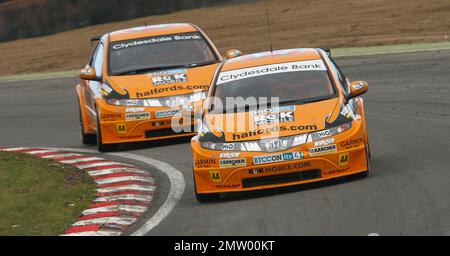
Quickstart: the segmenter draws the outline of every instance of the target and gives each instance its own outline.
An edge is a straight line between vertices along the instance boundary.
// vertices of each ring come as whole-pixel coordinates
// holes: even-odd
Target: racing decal
[[[235,184],[229,183],[231,184],[219,184],[215,185],[215,188],[220,189],[236,189],[241,187],[241,184]]]
[[[224,143],[223,142],[222,147],[221,149],[225,151],[230,151],[235,150],[235,144],[233,143]]]
[[[311,156],[315,156],[322,155],[334,152],[338,151],[337,150],[337,148],[335,144],[330,145],[326,146],[311,148],[309,151]]]
[[[187,33],[171,35],[158,36],[139,39],[134,39],[129,41],[114,43],[112,43],[111,49],[114,51],[131,48],[135,47],[139,47],[149,45],[162,43],[179,41],[198,40],[202,40],[202,38],[200,34],[195,32],[190,32],[192,33]]]
[[[238,158],[240,155],[240,153],[236,152],[238,153],[220,153],[219,157],[222,158]]]
[[[284,63],[274,64],[242,69],[222,72],[219,76],[217,82],[218,85],[243,79],[254,77],[281,73],[303,71],[327,71],[326,67],[322,60],[312,60],[308,61],[304,61]]]
[[[335,127],[340,125],[348,123],[356,119],[355,111],[352,106],[352,104],[348,104],[346,105],[342,104],[341,107],[340,112],[336,119],[331,124],[328,119],[327,119],[325,123],[325,127],[328,129],[329,128]]]
[[[126,111],[126,113],[131,113],[144,112],[145,108],[127,108]]]
[[[199,159],[195,160],[195,166],[200,167],[209,167],[216,164],[216,160],[211,158],[212,159]]]
[[[117,113],[109,114],[111,113],[104,113],[103,115],[102,113],[100,117],[102,121],[115,121],[119,119],[122,119],[122,115]]]
[[[301,159],[303,159],[303,153],[301,152],[290,152],[288,153],[283,153],[271,155],[259,156],[253,157],[253,161],[255,165],[280,162],[296,160]]]
[[[223,159],[219,161],[219,164],[220,168],[225,168],[242,167],[247,166],[247,163],[245,158],[242,158],[238,159]]]
[[[243,133],[234,133],[232,134],[233,140],[238,140],[262,135],[267,134],[279,132],[292,131],[315,131],[318,129],[316,125],[294,125],[292,126],[276,126],[269,128],[264,129],[260,129]]]
[[[122,88],[125,92],[125,94],[118,93],[107,81],[100,86],[100,91],[105,99],[115,99],[119,100],[124,99],[130,99],[130,96],[128,91]]]
[[[127,113],[126,116],[126,121],[132,121],[145,120],[149,120],[151,117],[149,112],[143,112],[141,113]]]
[[[347,153],[342,153],[338,155],[338,160],[339,166],[344,167],[342,166],[347,166],[349,162],[349,152],[345,152]]]
[[[104,84],[101,84],[100,88],[100,92],[104,95],[106,96],[110,94],[113,90],[111,87],[106,84],[102,83]]]
[[[275,166],[259,168],[250,169],[249,172],[250,175],[267,174],[269,174],[288,171],[293,170],[303,169],[304,168],[311,167],[311,165],[310,160],[306,162],[296,163],[283,165],[279,166]]]
[[[289,106],[285,107],[282,107],[270,109],[260,110],[254,112],[254,120],[255,126],[260,126],[270,124],[279,123],[294,122],[294,112],[296,108],[295,106]]]
[[[355,90],[359,90],[363,88],[364,88],[365,84],[363,82],[359,82],[353,85],[352,86],[353,89]]]
[[[350,105],[345,106],[341,111],[340,114],[350,119],[351,117],[352,121],[355,117],[353,110]]]
[[[329,176],[340,175],[345,173],[349,171],[350,169],[350,167],[348,167],[341,169],[331,170],[325,171],[323,172],[324,176]]]
[[[172,117],[178,114],[182,110],[178,109],[174,109],[172,110],[158,111],[154,114],[156,114],[156,118],[163,118]]]
[[[335,143],[335,138],[328,138],[330,139],[321,140],[314,143],[314,145],[315,147],[324,146]]]
[[[129,135],[125,136],[118,136],[119,139],[124,140],[133,140],[140,139],[144,138],[144,135]]]
[[[355,139],[351,139],[344,141],[343,140],[340,144],[340,146],[344,148],[349,149],[364,143],[364,139],[362,138],[357,138]]]
[[[116,129],[118,134],[123,135],[127,134],[127,128],[126,124],[122,123],[118,123],[120,124],[116,124]]]
[[[177,91],[183,91],[190,90],[188,91],[197,90],[208,90],[210,86],[206,85],[191,85],[187,86],[175,85],[174,86],[162,88],[158,88],[147,91],[140,92],[136,92],[136,97],[139,98],[146,98],[155,95],[163,94],[168,92]]]
[[[333,131],[333,129],[337,131],[337,128],[332,128],[330,129],[324,130],[316,132],[311,134],[311,137],[314,141],[329,137],[330,137],[335,134]]]
[[[212,170],[208,173],[210,173],[210,177],[213,182],[217,183],[221,183],[222,181],[221,175],[219,170]]]
[[[150,73],[149,75],[152,81],[154,86],[162,85],[166,85],[178,83],[184,83],[188,82],[187,75],[187,70],[185,69],[178,69],[180,70],[161,71],[163,72]]]

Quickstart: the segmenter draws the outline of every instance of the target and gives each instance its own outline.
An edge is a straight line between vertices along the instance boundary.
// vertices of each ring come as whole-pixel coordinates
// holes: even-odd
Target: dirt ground
[[[272,31],[273,45],[275,49],[299,47],[346,47],[419,42],[427,42],[450,41],[450,0],[276,0],[268,1]],[[199,25],[209,36],[223,53],[228,49],[240,49],[245,53],[267,50],[269,49],[266,14],[266,1],[256,1],[251,3],[213,7],[178,12],[173,14],[143,18],[121,22],[105,24],[69,31],[49,36],[15,41],[0,44],[0,76],[18,74],[79,69],[87,62],[91,49],[89,40],[91,36],[125,28],[150,24],[177,22],[189,22]]]

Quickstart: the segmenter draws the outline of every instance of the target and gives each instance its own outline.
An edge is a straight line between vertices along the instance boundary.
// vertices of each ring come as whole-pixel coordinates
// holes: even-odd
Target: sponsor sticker
[[[337,148],[335,144],[333,144],[331,145],[326,146],[311,148],[310,150],[310,154],[311,156],[315,156],[327,154],[332,152],[336,152],[337,150]]]
[[[363,88],[364,87],[364,83],[362,82],[358,82],[360,83],[357,83],[352,86],[354,90],[359,90]]]
[[[211,170],[210,173],[210,177],[212,181],[216,183],[220,183],[222,182],[221,175],[219,170]]]
[[[178,114],[182,110],[178,109],[172,109],[174,110],[157,111],[156,114],[156,118],[163,118],[172,117]]]
[[[339,166],[344,167],[342,166],[347,166],[349,162],[349,152],[347,152],[345,153],[339,154],[338,157]]]
[[[348,148],[346,149],[351,148],[352,148],[356,146],[364,143],[364,139],[362,138],[358,138],[354,139],[350,139],[345,141],[343,141],[340,143],[341,147]]]
[[[235,144],[233,143],[223,143],[222,146],[222,150],[227,151],[231,151],[235,149]]]
[[[144,112],[140,113],[127,113],[126,116],[126,121],[130,121],[145,120],[149,120],[150,118],[150,113],[148,112]]]
[[[233,189],[240,188],[241,185],[239,184],[235,184],[229,183],[231,184],[219,184],[215,185],[216,188],[221,189]]]
[[[254,77],[273,74],[290,72],[303,71],[327,71],[326,67],[322,60],[312,60],[308,61],[304,61],[284,63],[274,64],[236,70],[223,72],[220,74],[218,79],[217,84],[222,84],[239,80]]]
[[[221,158],[238,158],[240,155],[240,153],[222,153],[218,156]]]
[[[202,165],[205,166],[209,166],[214,165],[216,164],[216,160],[214,159],[198,159],[195,161],[195,165],[198,166]]]
[[[133,113],[144,112],[145,108],[127,108],[126,111],[126,113]]]
[[[113,44],[112,47],[113,50],[120,50],[134,47],[138,47],[148,45],[161,43],[168,42],[178,41],[195,40],[202,40],[202,37],[197,33],[184,33],[186,34],[171,35],[159,36],[140,39],[130,41],[126,42],[121,42]]]
[[[187,70],[185,69],[180,69],[176,70],[173,70],[154,73],[149,74],[152,80],[154,86],[165,85],[173,84],[178,83],[184,83],[188,82],[187,75]]]
[[[126,124],[122,123],[118,123],[120,124],[116,124],[116,129],[118,134],[123,135],[127,134],[127,128]]]
[[[266,174],[273,173],[283,172],[293,170],[303,169],[304,168],[311,167],[311,163],[312,162],[308,161],[306,162],[296,163],[283,165],[279,166],[275,166],[259,168],[250,169],[249,172],[250,175]]]
[[[245,158],[241,158],[239,159],[224,159],[220,160],[219,164],[221,168],[227,168],[238,167],[242,167],[247,166],[246,160]]]
[[[120,114],[111,114],[105,113],[107,114],[101,114],[101,119],[104,121],[114,121],[118,119],[121,119],[122,117],[122,115]]]
[[[254,120],[255,126],[259,126],[263,125],[279,123],[293,122],[295,121],[294,116],[295,106],[286,106],[288,107],[283,107],[271,109],[259,110],[255,112],[254,113]]]
[[[253,160],[254,164],[257,165],[263,164],[280,162],[296,160],[301,159],[303,159],[303,153],[301,152],[289,152],[287,153],[283,153],[271,155],[261,156],[254,157]]]
[[[335,143],[335,138],[328,138],[330,139],[321,140],[314,143],[314,145],[315,147],[324,146]]]

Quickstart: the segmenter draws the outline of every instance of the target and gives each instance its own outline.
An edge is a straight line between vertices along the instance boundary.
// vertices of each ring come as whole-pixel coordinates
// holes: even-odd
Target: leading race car
[[[171,123],[172,117],[183,111],[192,111],[194,105],[204,100],[212,78],[215,71],[222,58],[216,48],[204,33],[197,27],[191,24],[167,24],[127,29],[106,34],[101,37],[88,65],[80,72],[81,83],[76,87],[79,103],[82,140],[84,144],[97,144],[99,151],[113,151],[118,143],[153,140],[195,135],[195,131],[191,128],[192,122],[180,124],[177,131]],[[230,51],[232,55],[237,53]]]
[[[220,198],[220,193],[255,190],[315,182],[358,173],[364,176],[370,172],[370,151],[364,111],[363,99],[359,97],[368,90],[368,83],[361,81],[349,82],[329,54],[321,49],[290,49],[243,56],[226,61],[219,67],[211,86],[198,133],[191,141],[194,166],[194,180],[198,201],[214,200]]]

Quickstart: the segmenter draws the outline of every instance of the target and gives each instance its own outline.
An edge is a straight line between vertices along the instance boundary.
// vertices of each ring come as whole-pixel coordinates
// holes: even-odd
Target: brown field
[[[375,45],[424,42],[449,41],[450,27],[450,1],[445,0],[283,0],[272,0],[269,5],[272,27],[273,44],[275,49],[298,47],[315,47],[319,46],[336,47],[371,46]],[[242,49],[244,53],[268,50],[268,36],[266,22],[266,1],[256,1],[248,4],[219,6],[178,12],[173,14],[143,18],[121,22],[105,24],[69,31],[49,36],[15,41],[0,44],[0,76],[49,71],[61,71],[81,68],[87,61],[91,48],[89,40],[91,36],[119,29],[150,24],[177,22],[189,22],[199,25],[210,37],[222,52],[234,48]]]

